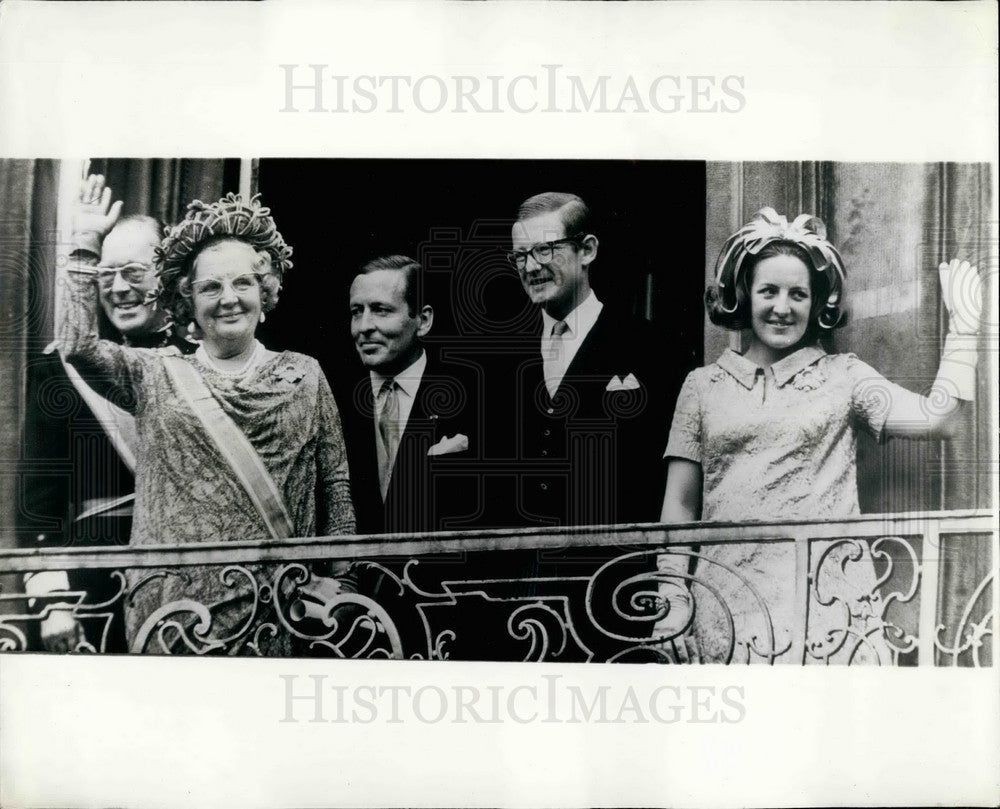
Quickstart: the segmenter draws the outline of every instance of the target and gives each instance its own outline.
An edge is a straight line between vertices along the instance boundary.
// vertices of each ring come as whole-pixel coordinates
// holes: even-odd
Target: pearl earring
[[[260,314],[259,321],[260,323],[264,323],[266,318],[265,319],[265,314],[262,310]]]

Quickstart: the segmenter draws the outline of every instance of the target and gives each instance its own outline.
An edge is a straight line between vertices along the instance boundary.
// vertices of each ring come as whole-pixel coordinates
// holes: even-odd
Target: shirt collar
[[[411,398],[415,396],[427,364],[427,356],[425,351],[421,350],[420,356],[409,366],[394,376],[383,375],[373,370],[369,372],[373,394],[376,398],[384,382],[388,379],[394,379],[401,390]]]
[[[799,349],[771,366],[772,372],[779,387],[783,386],[797,374],[827,354],[819,345],[811,345]],[[757,364],[731,349],[727,349],[717,360],[717,364],[732,376],[747,389],[752,389],[759,368]]]
[[[591,289],[586,298],[564,318],[568,328],[566,334],[569,338],[574,339],[581,335],[587,334],[596,322],[603,308],[603,304]],[[542,336],[547,339],[551,336],[553,326],[559,321],[542,308],[543,327]]]

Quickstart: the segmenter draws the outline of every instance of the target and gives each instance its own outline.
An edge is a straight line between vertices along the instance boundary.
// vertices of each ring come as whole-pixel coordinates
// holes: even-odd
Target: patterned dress
[[[856,435],[861,428],[879,439],[893,398],[918,396],[890,382],[852,354],[829,355],[816,345],[798,350],[766,370],[730,349],[713,364],[693,371],[685,381],[678,400],[665,456],[699,462],[703,477],[703,520],[736,522],[839,519],[859,514],[856,468]],[[791,628],[795,626],[795,554],[791,543],[729,543],[702,547],[693,588],[696,604],[693,631],[708,661],[725,661],[735,635],[734,662],[767,662],[774,651],[776,662],[791,662]],[[810,594],[806,662],[888,662],[888,650],[879,630],[866,633],[864,626],[875,627],[881,605],[871,553],[867,542],[812,542],[810,561],[814,584]],[[766,605],[775,631],[772,647],[762,604]]]
[[[96,338],[96,291],[90,280],[73,277],[70,284],[70,306],[62,333],[70,362],[86,373],[99,373],[112,381],[118,393],[116,402],[135,416],[138,438],[135,507],[130,544],[138,546],[192,542],[218,543],[271,538],[265,524],[232,470],[173,383],[162,361],[164,354],[180,354],[174,349],[134,349]],[[284,351],[264,360],[245,376],[231,377],[200,362],[194,355],[183,358],[199,371],[218,403],[249,440],[282,495],[297,537],[354,533],[355,526],[340,417],[328,383],[314,358]],[[225,575],[221,566],[127,571],[130,592],[125,618],[130,651],[217,651],[281,654],[289,651],[267,631],[258,638],[249,633],[236,643],[222,643],[250,622],[261,623],[273,607],[270,569],[248,563]],[[164,629],[149,617],[182,597],[204,606],[209,612],[176,610],[163,617],[178,624]],[[208,632],[203,633],[194,624],[209,616]]]

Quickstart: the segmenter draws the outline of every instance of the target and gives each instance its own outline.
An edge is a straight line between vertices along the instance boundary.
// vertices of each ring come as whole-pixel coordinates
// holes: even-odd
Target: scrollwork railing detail
[[[995,611],[989,608],[979,621],[972,621],[971,617],[974,607],[990,593],[996,577],[995,570],[991,570],[981,581],[970,596],[963,610],[960,620],[953,633],[954,640],[950,646],[940,641],[940,634],[947,629],[944,624],[937,624],[934,640],[935,649],[952,658],[952,665],[958,665],[959,656],[969,649],[972,653],[971,658],[974,667],[982,667],[981,651],[985,644],[985,638],[994,636]]]
[[[224,543],[153,548],[0,551],[5,590],[0,591],[0,652],[40,650],[42,629],[55,615],[73,617],[85,630],[73,652],[112,652],[112,629],[129,638],[129,650],[154,654],[319,656],[427,660],[489,659],[534,662],[683,662],[682,647],[708,663],[790,663],[912,665],[918,660],[945,665],[992,665],[996,637],[992,600],[997,576],[991,567],[949,623],[937,602],[938,591],[949,592],[951,573],[929,549],[940,535],[959,543],[964,535],[993,534],[993,516],[982,511],[851,519],[835,523],[649,526],[382,537],[339,538],[283,543]],[[112,593],[90,601],[81,588],[38,595],[14,587],[27,574],[45,570],[103,571]],[[755,568],[734,559],[765,558],[777,549],[785,570],[792,561],[803,581],[768,580],[766,566]],[[358,575],[356,588],[316,573],[337,561],[349,562]],[[495,565],[491,560],[527,550],[534,563]],[[537,554],[556,552],[552,575],[540,575]],[[745,557],[719,552],[741,545],[750,549]],[[594,551],[575,557],[570,551],[584,548]],[[924,581],[937,582],[928,593]]]

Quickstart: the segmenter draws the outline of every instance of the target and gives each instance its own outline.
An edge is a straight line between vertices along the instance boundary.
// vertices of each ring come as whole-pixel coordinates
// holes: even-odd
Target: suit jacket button
[[[551,430],[547,428],[543,430],[543,435],[547,437],[551,435]]]
[[[547,450],[543,450],[542,449],[541,454],[543,457],[547,457],[548,456],[548,452]]]
[[[539,488],[543,491],[547,491],[548,489],[548,484],[546,483],[541,483]]]
[[[552,415],[554,412],[554,408],[550,407],[546,409],[547,414]]]

